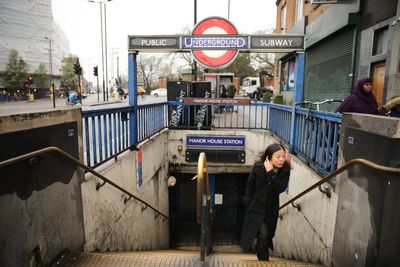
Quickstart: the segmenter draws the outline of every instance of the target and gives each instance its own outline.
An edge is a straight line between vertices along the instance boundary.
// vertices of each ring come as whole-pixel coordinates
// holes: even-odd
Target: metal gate
[[[238,245],[245,212],[245,208],[242,201],[244,196],[248,173],[225,173],[221,174],[209,174],[210,178],[210,183],[214,208],[213,241],[213,246],[230,245]],[[176,177],[177,181],[176,185],[170,189],[169,194],[170,220],[170,248],[190,246],[200,246],[200,226],[196,221],[196,181],[190,180],[196,174],[178,173],[170,173]]]

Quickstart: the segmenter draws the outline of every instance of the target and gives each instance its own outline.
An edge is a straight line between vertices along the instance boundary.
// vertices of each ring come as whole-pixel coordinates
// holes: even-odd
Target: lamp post
[[[193,67],[192,73],[193,71],[193,80],[196,81],[197,81],[197,63],[193,58],[194,62]],[[197,0],[194,0],[194,25],[198,24],[197,23]]]
[[[109,2],[113,0],[94,1],[96,0],[88,0],[88,2],[95,3],[99,3],[100,9],[100,18],[101,24],[100,22],[101,30],[101,42],[102,64],[102,74],[103,94],[103,101],[108,101],[108,80],[107,59],[107,45],[106,24],[106,2]],[[104,31],[103,28],[103,13],[104,15]],[[104,67],[104,59],[105,57],[106,62]],[[103,10],[103,5],[104,7],[104,13]],[[103,35],[104,32],[104,37]]]
[[[50,38],[46,37],[44,37],[45,39],[49,41],[49,60],[50,78],[50,84],[52,89],[53,107],[54,108],[56,108],[55,99],[55,90],[53,81],[52,66],[52,40]]]
[[[228,0],[228,21],[230,18],[230,0]]]

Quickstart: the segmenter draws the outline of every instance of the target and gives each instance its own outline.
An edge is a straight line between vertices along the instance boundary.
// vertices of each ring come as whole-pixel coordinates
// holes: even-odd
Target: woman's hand
[[[264,166],[267,172],[271,171],[273,169],[273,165],[272,164],[268,159],[267,157],[266,160],[264,162]]]

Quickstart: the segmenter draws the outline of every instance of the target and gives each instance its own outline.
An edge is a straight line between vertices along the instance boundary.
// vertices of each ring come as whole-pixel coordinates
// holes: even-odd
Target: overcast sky
[[[108,64],[110,74],[112,66],[116,69],[116,58],[118,53],[120,64],[120,73],[127,73],[127,35],[173,35],[182,33],[185,27],[192,29],[194,22],[194,0],[113,0],[106,3],[107,17],[107,35],[109,60]],[[53,16],[68,38],[70,46],[71,53],[80,57],[84,69],[90,68],[90,74],[94,65],[101,65],[100,9],[100,4],[88,2],[87,0],[52,0]],[[274,28],[276,20],[276,9],[275,0],[230,0],[230,20],[236,27],[240,34],[251,34],[269,29]],[[197,0],[197,22],[207,17],[216,16],[228,18],[228,0]],[[114,61],[110,59],[114,53]]]

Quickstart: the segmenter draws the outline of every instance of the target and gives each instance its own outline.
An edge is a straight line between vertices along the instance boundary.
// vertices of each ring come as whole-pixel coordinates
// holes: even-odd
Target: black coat
[[[241,245],[244,251],[250,251],[252,243],[258,232],[263,221],[266,223],[268,230],[268,246],[273,250],[273,245],[272,238],[274,237],[279,213],[279,194],[287,188],[290,174],[290,167],[286,164],[275,173],[273,170],[266,172],[263,162],[257,162],[252,169],[248,179],[245,197],[244,201],[246,206],[246,214],[242,230],[241,239]]]

